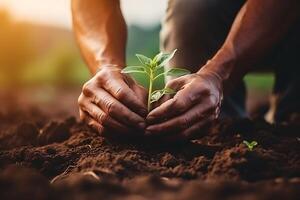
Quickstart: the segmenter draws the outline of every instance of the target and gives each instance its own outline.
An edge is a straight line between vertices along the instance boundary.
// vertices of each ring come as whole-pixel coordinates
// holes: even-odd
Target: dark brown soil
[[[166,145],[162,142],[150,143],[148,139],[140,139],[131,144],[113,140],[104,139],[72,117],[62,120],[54,120],[46,114],[35,109],[30,109],[26,111],[14,107],[0,114],[0,199],[108,199],[198,199],[210,200],[225,199],[268,199],[273,200],[280,199],[299,199],[300,193],[300,124],[296,122],[278,125],[271,125],[262,120],[258,119],[251,121],[247,119],[224,120],[216,124],[210,134],[202,139],[182,144],[172,144]],[[255,140],[260,144],[251,151],[241,142]]]

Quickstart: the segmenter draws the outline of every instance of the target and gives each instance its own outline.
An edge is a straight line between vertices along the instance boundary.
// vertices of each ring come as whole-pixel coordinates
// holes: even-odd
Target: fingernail
[[[145,129],[146,125],[144,122],[142,122],[138,124],[138,127],[142,129]]]

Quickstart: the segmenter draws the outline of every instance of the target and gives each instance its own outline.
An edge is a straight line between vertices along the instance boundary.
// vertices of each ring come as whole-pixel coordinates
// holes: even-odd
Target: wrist
[[[125,64],[125,62],[115,60],[109,59],[111,60],[103,60],[100,62],[98,62],[97,66],[94,73],[95,74],[101,70],[101,69],[106,68],[117,69],[122,70],[124,68]]]
[[[197,73],[197,74],[208,75],[214,77],[214,79],[218,81],[218,84],[220,84],[223,90],[230,91],[234,84],[235,80],[240,76],[236,74],[236,72],[237,60],[235,54],[228,50],[229,49],[221,48],[211,60],[207,61],[207,62]]]
[[[212,59],[207,61],[207,63],[197,72],[206,73],[213,73],[217,75],[222,81],[223,82],[227,82],[231,76],[233,72],[236,67],[237,60],[235,54],[231,53],[232,52],[227,49],[221,48],[215,55]]]

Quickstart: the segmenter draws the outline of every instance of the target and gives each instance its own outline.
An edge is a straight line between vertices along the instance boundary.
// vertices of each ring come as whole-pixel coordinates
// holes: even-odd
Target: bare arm
[[[263,57],[269,53],[270,49],[276,45],[284,36],[299,16],[300,12],[300,2],[297,0],[248,0],[238,14],[235,20],[227,38],[224,44],[211,61],[212,63],[203,68],[203,72],[206,69],[211,70],[219,74],[225,84],[225,89],[229,89],[251,69],[256,68],[258,63]]]
[[[146,128],[146,134],[160,134],[164,133],[171,138],[190,138],[199,133],[205,125],[217,118],[220,109],[223,93],[229,93],[236,83],[253,67],[269,52],[271,48],[281,40],[299,16],[300,6],[299,0],[248,0],[238,14],[235,20],[228,36],[223,46],[212,59],[195,74],[188,75],[174,80],[168,83],[168,87],[179,90],[177,94],[171,99],[167,101],[157,108],[150,112],[147,118],[147,123],[154,124]],[[166,133],[174,133],[171,136]]]
[[[93,76],[92,78],[85,83],[78,101],[79,106],[80,118],[88,124],[98,130],[100,134],[110,133],[125,134],[138,133],[137,129],[143,131],[145,124],[144,117],[147,113],[146,101],[147,93],[145,89],[136,84],[131,78],[120,73],[125,64],[125,50],[127,34],[126,25],[120,9],[120,4],[119,0],[72,0],[72,7],[73,21],[75,34],[83,56]]]
[[[106,64],[114,64],[123,67],[125,64],[125,52],[127,33],[126,25],[120,9],[120,4],[119,0],[72,0],[73,25],[76,37],[84,58],[92,74],[95,74],[98,68]]]

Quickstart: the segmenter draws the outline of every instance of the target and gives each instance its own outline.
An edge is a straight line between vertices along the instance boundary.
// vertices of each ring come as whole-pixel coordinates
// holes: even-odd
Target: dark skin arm
[[[125,50],[127,35],[126,25],[120,9],[120,2],[117,0],[72,0],[73,28],[82,54],[93,76],[89,81],[84,84],[81,95],[78,100],[80,112],[80,118],[99,131],[100,134],[107,132],[128,133],[135,133],[137,129],[144,130],[145,126],[145,117],[147,113],[146,100],[147,94],[145,90],[134,82],[131,78],[120,73],[125,64]]]
[[[161,135],[171,139],[187,139],[195,137],[199,137],[199,130],[201,133],[202,128],[217,118],[222,100],[223,93],[228,94],[237,82],[242,79],[247,72],[257,65],[260,60],[283,38],[294,22],[299,17],[300,7],[298,0],[248,0],[238,14],[234,22],[226,41],[214,57],[196,73],[175,79],[169,82],[167,86],[178,91],[176,95],[155,109],[151,111],[147,117],[147,123],[151,124],[146,129],[146,135]]]

